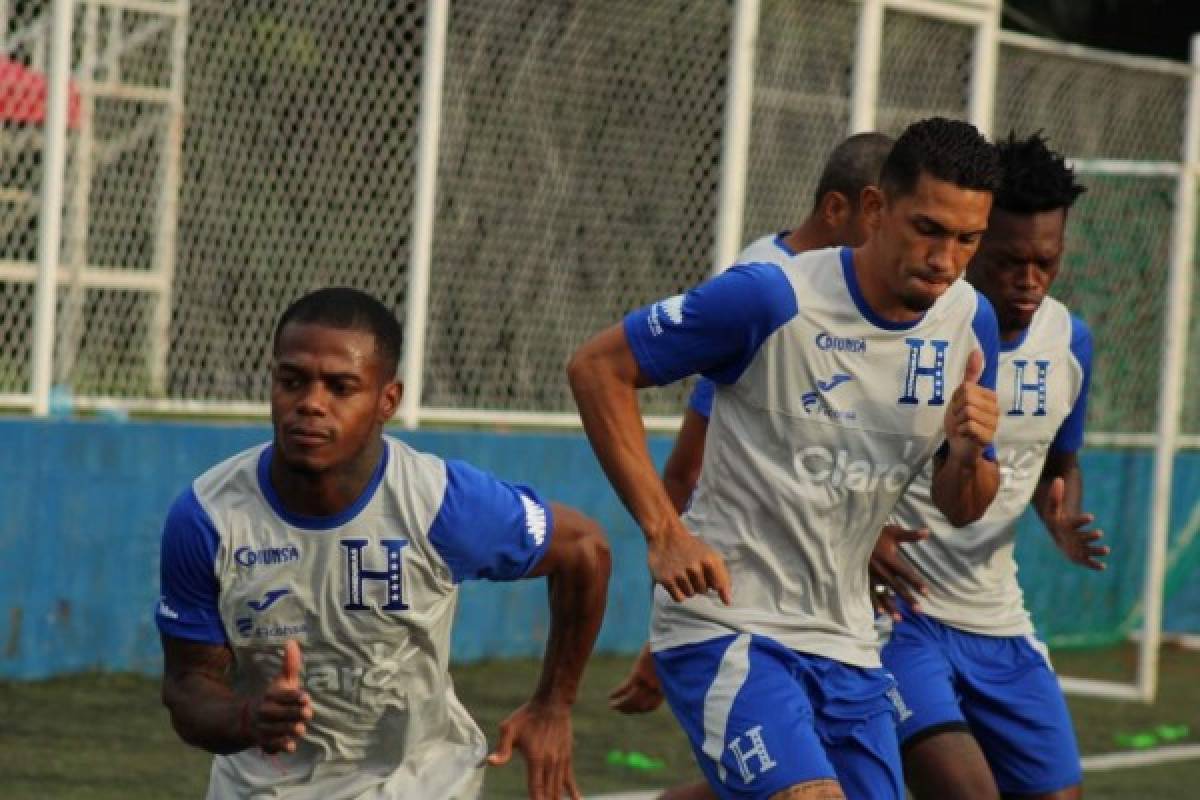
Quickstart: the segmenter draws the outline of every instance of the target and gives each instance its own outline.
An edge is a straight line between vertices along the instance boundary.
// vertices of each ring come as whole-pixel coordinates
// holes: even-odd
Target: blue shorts
[[[882,654],[884,665],[896,678],[905,706],[897,733],[904,748],[935,733],[956,730],[969,732],[978,741],[1002,794],[1042,794],[1080,785],[1082,778],[1079,752],[1070,715],[1044,645],[1032,635],[1004,637],[979,635],[957,629],[902,605],[903,621],[896,623]]]
[[[794,785],[817,780],[837,779],[849,800],[904,800],[904,791],[896,727],[895,683],[885,670],[854,667],[822,657],[797,653],[768,638],[746,634],[733,635],[668,649],[653,655],[667,701],[689,739],[702,772],[723,800],[765,798]]]

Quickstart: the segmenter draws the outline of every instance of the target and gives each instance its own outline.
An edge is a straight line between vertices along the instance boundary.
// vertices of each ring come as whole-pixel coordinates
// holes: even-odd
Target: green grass
[[[0,682],[0,795],[7,799],[160,800],[203,797],[210,757],[177,741],[158,699],[157,681],[129,675],[86,675],[29,683]],[[685,742],[667,711],[631,718],[607,711],[604,695],[624,674],[630,660],[623,657],[598,657],[591,663],[575,716],[577,776],[586,794],[656,787],[698,778]],[[1159,700],[1153,706],[1095,699],[1069,698],[1084,753],[1112,752],[1119,749],[1115,734],[1144,730],[1163,723],[1188,725],[1192,732],[1186,741],[1200,743],[1200,653],[1164,649]],[[492,741],[500,720],[525,699],[536,678],[539,664],[528,661],[505,661],[456,667],[454,672],[461,697]],[[1086,775],[1088,800],[1139,798],[1169,800],[1195,797],[1200,780],[1200,760]],[[1063,674],[1122,680],[1131,672],[1132,648],[1055,653],[1055,664]],[[488,775],[487,798],[524,797],[524,767],[518,762]],[[639,751],[667,762],[663,770],[646,774],[606,763],[605,754],[614,749]]]

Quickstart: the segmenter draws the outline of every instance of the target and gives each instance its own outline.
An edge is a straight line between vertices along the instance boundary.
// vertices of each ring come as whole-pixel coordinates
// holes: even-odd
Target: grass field
[[[178,742],[158,701],[157,681],[129,675],[87,675],[33,683],[0,682],[0,796],[6,800],[159,800],[203,797],[209,757]],[[577,776],[587,795],[662,786],[698,777],[689,752],[670,715],[664,709],[643,717],[624,717],[606,710],[605,695],[627,670],[629,658],[597,657],[590,666],[575,718]],[[1187,742],[1200,742],[1200,653],[1168,649],[1163,654],[1160,699],[1152,706],[1094,699],[1070,698],[1084,754],[1119,751],[1116,734],[1142,731],[1164,724],[1190,726]],[[505,661],[459,667],[454,670],[460,694],[491,739],[503,716],[523,701],[534,682],[539,664],[527,661]],[[1085,783],[1089,800],[1181,800],[1198,796],[1200,760],[1181,763],[1087,774]],[[1130,647],[1112,650],[1056,652],[1055,663],[1063,674],[1111,679],[1129,675],[1134,654]],[[490,798],[524,797],[524,767],[516,763],[489,775],[486,796]],[[605,763],[611,750],[638,751],[666,762],[662,769],[648,772]]]

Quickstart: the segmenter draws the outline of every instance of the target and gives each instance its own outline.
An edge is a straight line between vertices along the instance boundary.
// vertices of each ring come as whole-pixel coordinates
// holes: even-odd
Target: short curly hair
[[[933,116],[910,125],[897,140],[882,168],[880,184],[890,195],[899,196],[911,194],[922,172],[964,189],[995,192],[1000,185],[1001,171],[996,148],[970,123]]]
[[[402,351],[403,330],[393,313],[375,297],[357,289],[345,287],[332,287],[317,290],[303,296],[292,303],[279,318],[273,337],[273,353],[277,354],[282,331],[289,324],[313,324],[336,329],[357,331],[369,334],[375,339],[375,351],[388,375],[395,376]]]
[[[1012,213],[1029,214],[1060,209],[1069,209],[1087,188],[1077,183],[1073,169],[1067,165],[1064,156],[1050,149],[1040,130],[1024,139],[1018,139],[1014,130],[1006,139],[996,144],[1003,173],[1001,184],[994,197],[994,207]]]

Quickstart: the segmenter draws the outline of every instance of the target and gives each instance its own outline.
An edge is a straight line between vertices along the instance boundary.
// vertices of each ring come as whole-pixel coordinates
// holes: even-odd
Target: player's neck
[[[881,273],[886,266],[879,262],[883,256],[873,245],[873,240],[869,240],[865,245],[852,251],[852,259],[855,276],[859,289],[866,304],[876,315],[890,322],[899,323],[908,323],[921,318],[924,312],[909,309],[887,284]]]
[[[336,515],[351,507],[367,488],[382,457],[384,443],[381,437],[371,443],[353,462],[318,472],[303,471],[290,467],[279,458],[272,458],[269,472],[272,486],[285,510],[295,515],[320,517]]]
[[[1027,333],[1029,327],[1022,327],[1018,326],[1009,328],[1001,327],[999,330],[999,338],[1001,342],[1010,343],[1020,341]]]
[[[813,216],[809,216],[802,223],[787,234],[784,238],[784,242],[792,252],[797,253],[826,248],[838,244],[826,226]]]

